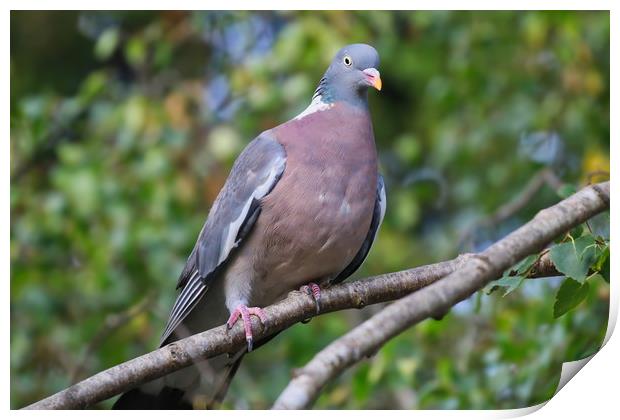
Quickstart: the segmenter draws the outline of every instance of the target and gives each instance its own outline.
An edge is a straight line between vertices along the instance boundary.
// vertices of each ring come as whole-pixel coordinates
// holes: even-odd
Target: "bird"
[[[206,360],[200,360],[185,368],[126,392],[115,402],[114,409],[175,409],[212,408],[221,402],[244,355],[262,343],[254,343],[251,316],[258,317],[263,324],[269,321],[262,308],[283,299],[291,291],[299,289],[311,295],[320,309],[321,289],[345,280],[363,264],[374,241],[386,211],[386,198],[384,181],[378,170],[378,159],[368,100],[369,87],[381,91],[382,83],[379,71],[379,54],[371,45],[351,43],[338,51],[320,80],[308,107],[294,118],[262,133],[249,143],[237,158],[225,183],[215,200],[177,283],[178,294],[161,338],[161,346],[226,323],[229,329],[239,322],[243,325],[248,346],[233,355],[222,355]]]

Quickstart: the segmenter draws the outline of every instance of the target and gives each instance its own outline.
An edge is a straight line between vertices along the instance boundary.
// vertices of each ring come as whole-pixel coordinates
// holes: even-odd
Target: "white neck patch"
[[[334,105],[333,103],[329,104],[322,101],[322,97],[319,95],[315,97],[307,108],[294,118],[295,120],[299,120],[303,118],[316,112],[321,111],[327,110],[333,107]]]

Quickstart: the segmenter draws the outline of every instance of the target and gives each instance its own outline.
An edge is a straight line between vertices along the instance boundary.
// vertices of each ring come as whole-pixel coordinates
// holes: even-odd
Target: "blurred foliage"
[[[51,394],[82,378],[155,348],[175,295],[174,285],[212,203],[237,155],[256,134],[294,116],[303,109],[335,50],[351,42],[370,42],[380,53],[384,90],[370,98],[376,137],[388,191],[388,215],[368,260],[356,277],[394,271],[455,257],[458,252],[482,249],[574,189],[609,176],[609,12],[346,12],[11,12],[11,406],[17,408]],[[455,307],[442,321],[429,320],[409,330],[328,386],[316,404],[320,408],[515,408],[539,403],[554,394],[562,362],[588,356],[599,348],[607,326],[609,286],[600,276],[593,276],[583,292],[579,278],[525,280],[508,295],[480,293]],[[225,402],[227,408],[267,408],[290,379],[291,369],[305,364],[315,353],[380,308],[373,307],[327,315],[288,330],[245,360]],[[559,189],[545,186],[523,207],[498,224],[476,226],[515,195],[542,169],[551,170],[566,184]],[[609,244],[608,213],[591,221],[587,227]],[[556,314],[580,305],[554,319],[555,297],[570,296]]]

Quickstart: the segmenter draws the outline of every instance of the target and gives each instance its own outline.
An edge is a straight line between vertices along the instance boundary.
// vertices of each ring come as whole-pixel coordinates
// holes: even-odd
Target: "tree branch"
[[[136,386],[188,366],[195,360],[212,357],[225,353],[234,353],[246,346],[245,337],[242,326],[238,325],[228,332],[224,325],[186,338],[101,372],[26,408],[31,409],[67,409],[84,408],[130,389]],[[367,305],[394,300],[423,287],[452,272],[468,256],[462,256],[453,260],[337,285],[322,292],[320,314],[351,308],[361,308]],[[287,298],[264,309],[270,322],[264,328],[253,318],[253,328],[257,341],[297,323],[317,315],[315,303],[307,294],[294,291]]]
[[[553,239],[595,215],[609,208],[609,182],[587,187],[563,201],[538,213],[531,221],[481,252],[468,259],[454,272],[439,281],[388,306],[322,350],[304,367],[295,371],[295,376],[275,402],[273,409],[300,409],[309,407],[316,399],[325,384],[362,359],[372,355],[389,340],[411,326],[427,318],[446,312],[454,305],[470,296],[517,262],[529,255],[540,251]]]
[[[191,364],[196,360],[213,357],[225,353],[234,353],[246,345],[243,328],[237,324],[231,331],[222,326],[188,337],[99,373],[49,397],[30,405],[26,409],[67,409],[84,408],[128,390],[136,386],[178,370]],[[468,254],[453,260],[337,285],[322,292],[320,314],[351,308],[360,308],[368,305],[397,299],[431,284],[453,272],[458,268],[481,264],[481,257]],[[548,242],[560,233],[603,210],[609,206],[609,183],[595,185],[585,189],[554,207],[560,206],[565,215],[550,222],[536,227],[534,236],[550,237]],[[252,319],[252,327],[257,340],[271,335],[299,322],[317,315],[313,299],[305,293],[291,292],[287,298],[265,309],[269,322],[263,327],[256,319]],[[428,313],[433,315],[446,308],[446,296],[437,296],[422,304]],[[519,247],[506,249],[511,261],[517,259]],[[521,235],[525,243],[530,243],[531,228]],[[453,286],[459,291],[464,286],[458,280]],[[556,223],[567,218],[572,221],[566,225]],[[532,252],[541,249],[542,245],[537,249],[531,245],[526,248]],[[357,360],[350,359],[348,366]],[[347,367],[343,365],[340,371]]]

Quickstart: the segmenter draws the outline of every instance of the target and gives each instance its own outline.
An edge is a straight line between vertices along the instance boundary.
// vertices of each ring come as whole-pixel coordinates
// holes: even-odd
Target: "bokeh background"
[[[154,349],[175,296],[174,285],[210,207],[239,151],[258,133],[298,114],[308,103],[316,84],[337,48],[352,42],[370,42],[380,53],[384,90],[370,93],[370,104],[388,195],[388,214],[368,260],[355,277],[394,271],[451,258],[460,252],[480,250],[565,195],[566,186],[581,187],[596,177],[604,179],[609,169],[609,18],[608,12],[238,12],[11,12],[11,356],[11,406],[18,409],[96,372]],[[524,407],[547,400],[555,390],[562,362],[587,356],[598,350],[607,327],[609,284],[593,280],[585,301],[562,317],[553,318],[553,302],[562,278],[527,281],[510,295],[479,293],[456,307],[440,321],[429,320],[395,338],[374,357],[356,366],[328,387],[315,405],[321,408],[491,409]],[[378,310],[379,306],[327,315],[293,327],[244,360],[223,407],[232,408],[268,408],[290,378],[291,370],[306,363],[316,352]],[[499,207],[510,202],[543,173],[548,181],[504,220],[488,219]],[[592,228],[608,236],[608,214],[591,221]],[[96,407],[110,407],[111,399]]]

